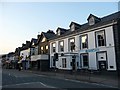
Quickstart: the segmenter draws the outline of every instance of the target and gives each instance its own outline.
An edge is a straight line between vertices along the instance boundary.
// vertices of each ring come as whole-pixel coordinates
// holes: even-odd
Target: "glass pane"
[[[53,43],[53,47],[55,47],[55,43]]]
[[[63,41],[61,41],[60,44],[60,46],[63,46]]]
[[[48,49],[48,46],[46,46],[46,49]]]
[[[87,40],[87,36],[82,36],[82,43],[85,43]]]
[[[43,50],[43,47],[41,47],[41,50]]]
[[[88,67],[88,55],[83,55],[82,58],[83,56],[82,60],[83,58],[83,65],[84,67]]]
[[[70,42],[74,42],[74,39],[70,39]]]

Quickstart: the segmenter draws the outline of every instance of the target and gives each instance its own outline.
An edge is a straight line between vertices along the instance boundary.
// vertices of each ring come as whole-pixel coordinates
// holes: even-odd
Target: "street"
[[[35,74],[27,72],[20,71],[16,70],[9,69],[6,69],[2,70],[2,88],[51,88],[64,89],[68,89],[66,90],[73,88],[73,89],[78,88],[112,88],[104,85],[103,85],[92,83],[85,82],[74,80],[67,79],[61,78],[50,77],[48,76]]]

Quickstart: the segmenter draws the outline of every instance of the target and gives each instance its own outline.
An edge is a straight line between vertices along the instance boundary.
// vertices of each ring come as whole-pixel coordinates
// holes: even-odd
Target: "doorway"
[[[74,67],[76,66],[75,63],[75,59],[72,59],[72,70],[73,70],[77,69]]]
[[[99,70],[102,71],[106,71],[107,69],[107,53],[105,52],[98,52],[97,55],[98,67]]]

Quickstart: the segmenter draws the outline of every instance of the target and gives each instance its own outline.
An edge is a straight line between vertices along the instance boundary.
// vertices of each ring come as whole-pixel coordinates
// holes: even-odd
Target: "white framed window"
[[[103,30],[101,31],[99,31],[95,32],[96,36],[96,43],[97,47],[106,46],[105,35],[105,31]]]
[[[75,38],[71,38],[70,40],[69,38],[69,51],[74,51],[75,49]]]
[[[88,68],[89,66],[89,58],[87,53],[83,54],[81,54],[82,66],[84,68]]]
[[[56,43],[52,43],[52,52],[56,52]]]
[[[42,45],[41,50],[41,54],[44,54],[44,50]]]
[[[48,49],[48,45],[46,45],[46,51]]]
[[[80,42],[81,49],[88,48],[88,35],[87,34],[85,35],[80,36],[80,40],[81,44]]]
[[[59,41],[59,52],[63,52],[64,50],[64,41]]]
[[[66,61],[66,58],[62,58],[62,68],[66,68],[66,63],[67,65]]]
[[[46,45],[45,48],[45,52],[48,53],[48,45]]]

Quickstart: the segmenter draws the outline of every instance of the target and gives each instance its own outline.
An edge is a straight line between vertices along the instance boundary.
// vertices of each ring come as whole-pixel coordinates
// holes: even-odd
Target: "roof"
[[[42,35],[43,36],[48,40],[49,40],[55,36],[56,36],[54,32],[50,30],[46,31],[48,32],[42,32],[39,38],[38,37],[37,43],[39,43],[41,39]]]
[[[31,41],[31,45],[32,43],[32,42],[36,44],[38,39],[32,38]]]
[[[92,14],[90,14],[88,18],[87,17],[87,21],[90,17],[93,17],[97,19],[101,19],[96,16]]]
[[[62,28],[58,27],[56,31],[56,32],[60,29],[62,31],[67,31],[67,29]]]
[[[35,43],[37,43],[37,39],[33,38],[32,37],[32,41]]]
[[[79,26],[81,26],[81,25],[75,22],[71,22],[69,26],[70,28],[72,24]]]
[[[76,33],[83,31],[85,31],[89,29],[91,29],[104,25],[108,24],[113,22],[113,19],[115,21],[119,19],[120,19],[120,11],[117,12],[104,17],[100,18],[101,20],[95,24],[91,26],[90,27],[89,23],[82,24],[80,28],[74,31],[69,30],[63,34],[61,35],[52,37],[50,40],[52,40],[62,37]],[[89,16],[90,16],[90,15],[89,14]]]
[[[55,36],[55,34],[51,33],[42,32],[42,34],[46,37],[44,38],[49,39]]]

